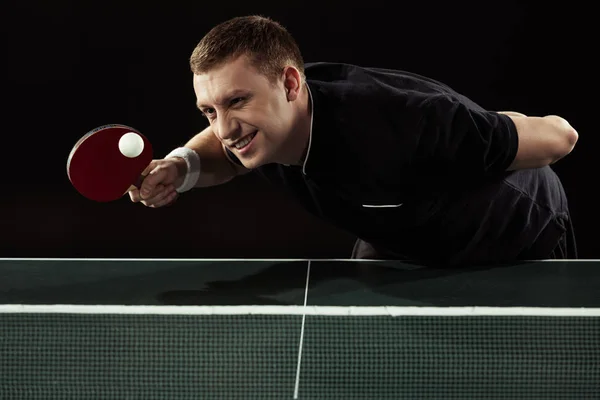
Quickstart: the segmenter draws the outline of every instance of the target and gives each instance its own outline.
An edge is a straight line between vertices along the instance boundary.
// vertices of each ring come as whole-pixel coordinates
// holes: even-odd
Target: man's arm
[[[157,208],[170,204],[177,199],[176,189],[184,183],[188,168],[185,154],[180,156],[178,152],[173,152],[164,159],[152,160],[143,173],[145,177],[140,188],[133,187],[127,192],[133,202],[140,202],[148,207]],[[193,174],[198,177],[195,187],[205,187],[223,184],[242,174],[250,171],[229,161],[221,144],[210,128],[206,128],[186,143],[185,147],[194,151],[200,157],[200,175]],[[187,184],[183,190],[189,190]]]
[[[500,112],[511,118],[515,125],[518,133],[518,150],[515,158],[507,170],[512,170],[532,168],[537,168],[553,164],[567,155],[572,151],[578,139],[578,133],[565,119],[557,116],[551,115],[543,117],[528,117],[520,113],[508,112]]]
[[[250,172],[251,171],[239,165],[233,163],[226,155],[222,144],[214,134],[209,126],[186,143],[184,147],[190,148],[198,153],[201,161],[201,172],[196,187],[205,187],[219,185],[228,182],[237,176]],[[178,168],[186,169],[185,162],[179,162]]]

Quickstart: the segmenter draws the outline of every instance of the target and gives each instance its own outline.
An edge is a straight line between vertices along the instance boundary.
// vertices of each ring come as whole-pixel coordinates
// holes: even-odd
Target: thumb
[[[164,182],[167,177],[167,170],[160,168],[155,168],[150,171],[144,179],[141,185],[140,190],[140,194],[142,198],[146,198],[151,195],[158,185]]]
[[[144,170],[141,174],[144,178],[145,177],[154,169],[155,169],[158,164],[158,160],[152,160]]]

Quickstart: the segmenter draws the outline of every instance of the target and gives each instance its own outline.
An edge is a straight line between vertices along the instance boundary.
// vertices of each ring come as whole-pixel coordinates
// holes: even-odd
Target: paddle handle
[[[140,174],[133,186],[134,186],[139,189],[141,186],[145,178],[145,176]]]
[[[137,179],[135,183],[129,187],[125,193],[126,194],[131,191],[135,189],[140,189],[143,181],[145,178],[145,176],[144,175],[140,175]]]

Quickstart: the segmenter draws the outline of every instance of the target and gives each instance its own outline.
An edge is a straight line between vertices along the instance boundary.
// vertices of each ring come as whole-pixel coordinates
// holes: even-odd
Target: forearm
[[[519,139],[519,148],[515,159],[509,169],[511,170],[527,168],[537,168],[553,164],[567,155],[571,153],[577,142],[578,138],[578,133],[565,119],[554,115],[550,115],[542,117],[520,117],[510,116],[514,123],[518,133]]]
[[[192,149],[198,153],[201,163],[201,172],[195,187],[206,187],[219,185],[228,182],[241,173],[241,169],[234,166],[225,155],[221,143],[215,136],[209,127],[196,135],[185,144],[185,147]]]
[[[545,115],[543,118],[552,128],[557,134],[559,144],[558,146],[561,150],[556,154],[555,159],[550,163],[553,163],[563,158],[572,152],[579,138],[578,133],[565,118],[555,115]]]

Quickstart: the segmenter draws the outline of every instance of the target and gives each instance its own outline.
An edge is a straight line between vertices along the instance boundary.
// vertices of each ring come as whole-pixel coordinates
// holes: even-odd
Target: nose
[[[228,117],[225,115],[217,118],[217,131],[217,135],[223,140],[228,141],[235,140],[237,137],[240,129],[240,125],[238,121],[234,118]]]

